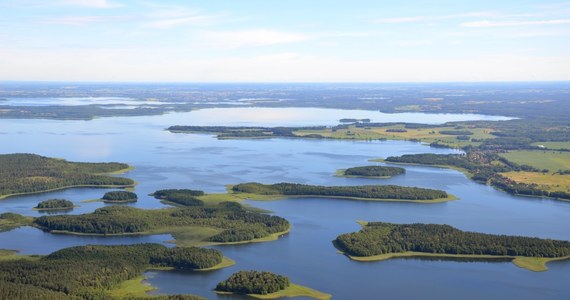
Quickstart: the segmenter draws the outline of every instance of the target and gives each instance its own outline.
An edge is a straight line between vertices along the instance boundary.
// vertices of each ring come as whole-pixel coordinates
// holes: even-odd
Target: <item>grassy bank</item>
[[[307,287],[291,283],[289,287],[277,292],[264,295],[258,294],[246,294],[249,296],[258,299],[275,299],[289,297],[287,298],[300,297],[306,297],[314,299],[323,300],[328,300],[333,296]],[[215,292],[221,295],[229,295],[234,294],[229,292],[221,292],[217,291]]]

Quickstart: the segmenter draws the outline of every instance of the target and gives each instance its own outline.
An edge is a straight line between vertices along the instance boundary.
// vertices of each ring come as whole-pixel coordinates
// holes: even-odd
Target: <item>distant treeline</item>
[[[221,263],[223,256],[221,252],[213,249],[195,248],[168,248],[159,244],[138,244],[125,246],[95,246],[91,245],[67,248],[55,252],[47,256],[34,260],[23,259],[17,260],[0,261],[0,299],[114,299],[109,291],[125,281],[141,276],[142,272],[151,267],[171,267],[179,269],[199,269],[208,268]],[[183,297],[173,296],[164,297],[161,299],[201,299],[193,296],[188,295]]]
[[[290,279],[287,277],[269,272],[257,271],[240,271],[233,274],[227,279],[217,284],[215,290],[218,291],[229,292],[243,294],[257,294],[264,295],[277,292],[286,288],[290,285]]]
[[[383,177],[389,177],[397,175],[404,174],[406,169],[397,167],[379,166],[362,166],[360,167],[355,167],[349,168],[344,171],[344,175],[355,176]]]
[[[436,199],[447,198],[448,194],[444,191],[412,187],[406,187],[391,185],[377,185],[355,186],[322,186],[288,183],[269,184],[251,183],[242,183],[232,187],[233,192],[249,193],[265,195],[276,195],[319,196],[367,198],[372,199],[391,199],[414,200],[432,200]]]
[[[65,199],[50,199],[38,203],[38,205],[34,208],[39,209],[69,209],[74,207],[74,203],[70,201]]]
[[[255,137],[296,137],[293,132],[297,130],[322,130],[327,128],[324,126],[302,127],[240,127],[218,126],[184,126],[176,125],[168,128],[169,131],[177,132],[204,133],[211,133],[216,134],[220,138]]]
[[[155,198],[175,203],[186,206],[203,206],[204,202],[196,197],[202,196],[205,194],[203,191],[186,189],[166,189],[164,190],[158,190],[152,194]]]
[[[65,231],[77,233],[96,234],[110,234],[143,233],[149,230],[175,226],[188,226],[193,225],[225,229],[220,233],[213,236],[208,240],[216,242],[231,242],[246,241],[267,236],[274,233],[286,231],[289,227],[288,221],[279,217],[243,210],[239,204],[229,205],[223,203],[215,207],[196,207],[147,210],[124,206],[112,206],[100,208],[89,214],[73,215],[41,216],[33,221],[36,226],[49,231]]]
[[[561,257],[570,255],[570,242],[564,241],[526,237],[488,234],[461,231],[448,225],[424,224],[406,224],[402,225],[379,222],[371,222],[358,232],[339,235],[334,242],[336,247],[347,254],[354,256],[369,256],[410,251],[430,253],[455,254],[516,256],[542,257]]]
[[[32,154],[6,154],[0,156],[0,196],[10,194],[39,192],[71,186],[83,185],[104,186],[129,186],[134,184],[134,181],[130,179],[103,175],[99,174],[112,172],[128,168],[128,165],[120,163],[87,163],[69,162],[64,160],[44,157]]]

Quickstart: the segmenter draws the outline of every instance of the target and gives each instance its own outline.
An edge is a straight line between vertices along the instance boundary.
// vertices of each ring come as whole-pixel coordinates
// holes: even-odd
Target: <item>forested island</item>
[[[126,191],[112,191],[110,192],[106,192],[102,198],[104,203],[130,203],[137,202],[138,198],[137,194],[132,192]]]
[[[309,297],[315,299],[330,299],[331,295],[320,292],[312,289],[297,285],[291,283],[288,277],[269,272],[268,271],[240,271],[231,275],[229,278],[217,284],[215,291],[222,294],[245,294],[255,298],[266,299],[275,299],[285,297]]]
[[[69,210],[74,208],[74,204],[70,201],[65,199],[49,199],[38,203],[38,205],[34,208],[37,210]]]
[[[344,186],[321,186],[291,183],[264,184],[258,183],[242,183],[233,186],[231,189],[233,193],[244,193],[258,195],[279,195],[296,197],[307,196],[321,197],[344,198],[360,200],[393,201],[435,202],[451,200],[456,199],[444,191],[430,189],[389,185]]]
[[[152,195],[157,199],[163,200],[163,202],[176,204],[184,206],[202,206],[206,203],[196,197],[204,196],[205,194],[203,191],[187,189],[167,189],[155,191]]]
[[[133,245],[109,246],[97,246],[91,245],[66,248],[45,256],[13,256],[8,259],[0,260],[0,299],[7,299],[114,299],[149,299],[144,290],[136,289],[130,289],[124,290],[121,285],[125,282],[134,280],[140,283],[142,273],[149,268],[170,268],[186,270],[191,270],[212,268],[222,264],[224,257],[219,250],[192,247],[188,248],[168,248],[159,244],[137,244]],[[191,295],[172,295],[159,297],[155,299],[202,299]]]
[[[497,235],[462,231],[448,225],[426,224],[395,224],[380,222],[362,223],[363,228],[358,232],[339,235],[332,243],[352,259],[364,261],[381,260],[402,256],[419,256],[432,255],[439,256],[481,258],[512,258],[514,263],[521,267],[537,271],[546,270],[545,264],[549,261],[570,258],[570,242],[564,241],[517,236]]]
[[[61,233],[101,235],[143,234],[188,231],[210,229],[204,239],[196,242],[222,243],[247,242],[287,232],[290,226],[288,221],[279,217],[245,210],[239,205],[228,206],[223,204],[205,207],[201,206],[147,210],[126,206],[112,206],[100,208],[91,213],[79,215],[68,215],[44,216],[34,219],[34,225],[47,231]]]
[[[14,195],[43,192],[71,187],[85,186],[90,187],[128,187],[132,186],[136,183],[132,179],[103,175],[110,173],[116,173],[127,170],[130,168],[127,164],[117,163],[97,163],[69,162],[65,160],[45,157],[33,154],[4,154],[0,156],[0,199]]]
[[[338,170],[338,175],[342,176],[351,177],[359,177],[382,178],[390,178],[394,176],[404,174],[406,169],[398,167],[380,166],[362,166],[360,167],[354,167],[343,170]]]
[[[33,221],[33,217],[26,217],[19,214],[8,212],[4,212],[6,213],[0,213],[0,232],[4,231],[8,231],[22,226],[32,225]]]

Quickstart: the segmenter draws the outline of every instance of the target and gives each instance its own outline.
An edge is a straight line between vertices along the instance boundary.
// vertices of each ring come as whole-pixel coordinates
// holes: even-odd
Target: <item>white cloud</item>
[[[468,13],[455,14],[436,16],[415,16],[407,17],[385,18],[380,18],[373,20],[373,23],[382,24],[410,23],[425,22],[431,22],[441,20],[457,19],[462,18],[492,16],[496,13],[488,12],[470,12]]]
[[[460,26],[463,27],[479,28],[500,27],[509,27],[532,26],[555,25],[561,25],[570,24],[570,19],[560,19],[556,20],[546,20],[524,21],[490,21],[486,20],[482,21],[469,22],[461,23]]]
[[[77,26],[83,26],[95,23],[109,22],[113,21],[124,20],[130,18],[126,16],[71,16],[73,17],[68,17],[54,18],[46,20],[47,23],[52,24],[64,25]]]
[[[249,47],[265,46],[279,44],[295,43],[305,41],[312,39],[312,36],[296,33],[285,32],[263,29],[254,29],[250,30],[224,31],[201,31],[201,38],[210,45],[215,46],[232,48]]]
[[[142,16],[145,21],[141,24],[144,28],[161,29],[168,29],[180,26],[206,26],[228,21],[228,15],[224,13],[220,14],[205,14],[195,10],[191,10],[187,8],[178,6],[149,5],[153,12]]]
[[[106,0],[64,0],[60,3],[67,5],[81,6],[85,7],[98,8],[113,8],[122,6],[121,4],[113,2],[110,2]]]

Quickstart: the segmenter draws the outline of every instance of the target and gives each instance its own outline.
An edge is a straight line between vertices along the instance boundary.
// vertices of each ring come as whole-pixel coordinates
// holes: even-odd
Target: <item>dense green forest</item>
[[[222,262],[223,255],[220,251],[212,249],[196,248],[168,248],[159,244],[138,244],[134,245],[108,246],[95,246],[91,245],[66,248],[37,259],[19,259],[0,261],[0,299],[114,299],[109,291],[124,281],[135,278],[141,275],[143,271],[151,267],[171,267],[179,269],[200,269],[212,267]],[[197,299],[192,297],[187,298],[183,297],[173,296],[162,299]]]
[[[215,291],[229,292],[243,294],[257,294],[264,295],[280,291],[288,287],[290,284],[289,278],[284,276],[275,274],[270,272],[258,271],[240,271],[233,274],[227,279],[217,284]]]
[[[518,183],[503,176],[498,173],[513,171],[520,171],[539,172],[543,171],[527,165],[519,165],[508,160],[496,154],[489,153],[478,151],[471,151],[465,155],[449,154],[445,155],[437,154],[416,154],[404,155],[397,157],[389,157],[385,159],[386,162],[405,163],[446,166],[458,167],[466,170],[470,173],[473,180],[483,183],[487,183],[504,191],[514,194],[533,196],[543,196],[562,199],[570,199],[570,193],[559,191],[549,191],[541,189],[536,184]]]
[[[112,191],[110,192],[106,192],[102,198],[106,203],[115,203],[132,202],[136,202],[138,198],[137,194],[133,192],[125,191]]]
[[[185,206],[203,206],[205,202],[197,198],[197,197],[205,195],[203,191],[187,189],[166,189],[164,190],[158,190],[152,194],[155,198],[170,202],[171,202]]]
[[[409,251],[431,253],[485,255],[517,256],[540,257],[562,257],[570,255],[570,242],[537,238],[487,234],[461,231],[448,225],[424,224],[407,224],[403,225],[379,222],[369,222],[358,232],[339,235],[334,242],[335,246],[340,250],[351,256],[368,256]]]
[[[375,177],[391,177],[396,175],[405,174],[405,168],[382,166],[362,166],[360,167],[354,167],[344,170],[344,175],[352,176]]]
[[[78,215],[43,216],[35,219],[34,224],[43,229],[50,231],[62,231],[91,234],[114,234],[143,233],[153,230],[175,226],[186,226],[193,225],[225,229],[221,232],[213,236],[208,240],[215,242],[231,242],[246,241],[267,236],[271,234],[286,231],[289,227],[288,221],[279,217],[245,210],[235,205],[231,206],[223,204],[213,207],[199,207],[175,208],[152,210],[146,210],[123,206],[111,206],[97,209],[93,213]]]
[[[371,199],[390,199],[413,200],[431,200],[447,198],[448,194],[444,191],[429,189],[410,187],[406,187],[391,185],[342,186],[320,186],[290,183],[279,183],[270,185],[257,183],[243,183],[232,186],[232,191],[239,193],[249,193],[267,195],[329,196],[364,198]]]
[[[216,134],[218,138],[256,138],[279,137],[297,137],[292,131],[299,130],[321,130],[326,128],[325,126],[303,127],[238,127],[216,126],[185,126],[175,125],[168,128],[169,131],[175,132],[198,133],[207,133]]]
[[[134,181],[126,178],[114,177],[101,174],[119,171],[128,168],[128,165],[120,163],[91,163],[69,162],[64,160],[45,157],[32,154],[5,154],[0,156],[0,197],[20,193],[33,193],[74,186],[115,186],[122,187],[134,185]]]
[[[0,232],[5,231],[6,231],[26,225],[31,225],[34,218],[30,217],[26,217],[19,214],[8,212],[4,213],[0,213]]]
[[[72,209],[74,206],[73,202],[70,201],[65,199],[49,199],[44,201],[39,202],[35,208],[39,210],[64,209]]]

